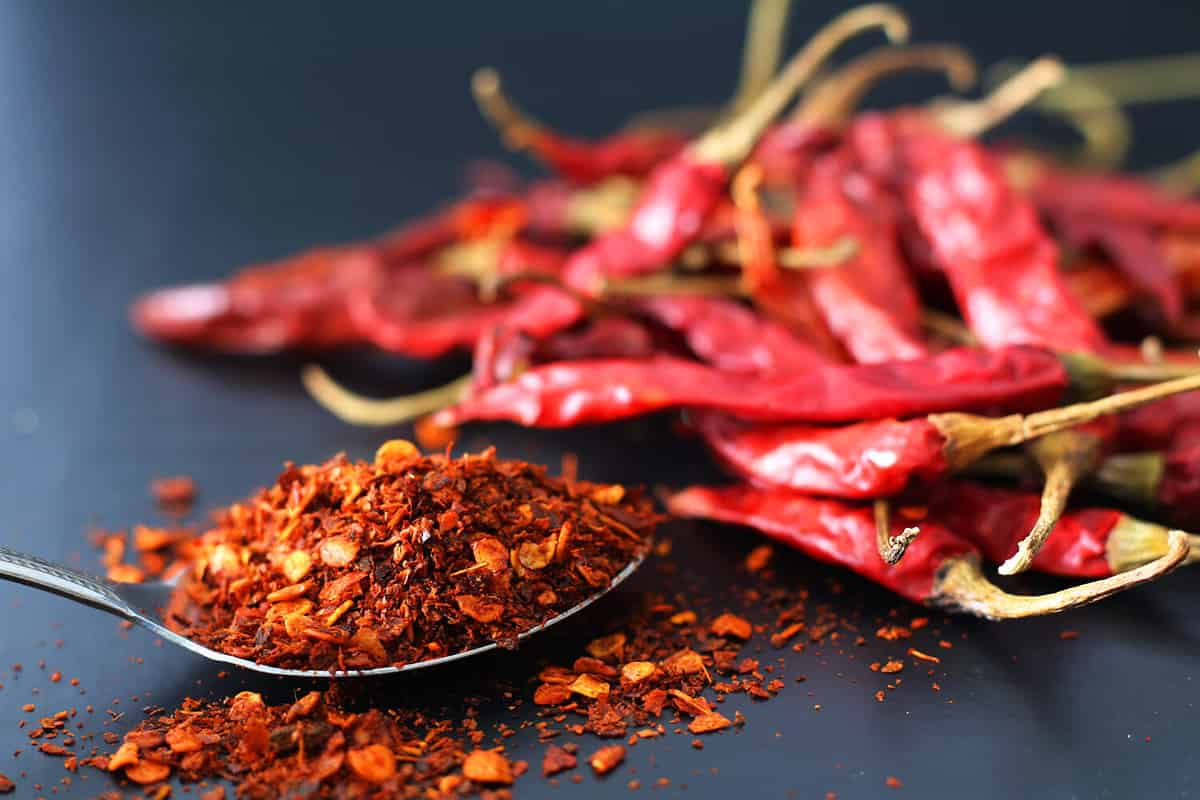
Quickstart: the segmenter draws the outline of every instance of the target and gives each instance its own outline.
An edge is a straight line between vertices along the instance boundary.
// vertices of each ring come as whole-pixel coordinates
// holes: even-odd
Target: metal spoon
[[[304,678],[361,677],[392,674],[440,665],[496,649],[494,643],[438,658],[410,663],[402,666],[346,671],[286,669],[260,664],[205,647],[169,629],[158,618],[175,588],[174,582],[115,583],[0,546],[0,577],[53,593],[116,615],[146,627],[165,640],[212,660],[271,675]],[[644,551],[618,573],[607,586],[575,606],[548,620],[521,633],[517,639],[525,639],[577,613],[622,583],[644,562],[646,555]]]

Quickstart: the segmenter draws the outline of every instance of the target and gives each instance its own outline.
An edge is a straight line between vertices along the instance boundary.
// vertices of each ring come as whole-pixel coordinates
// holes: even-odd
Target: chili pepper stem
[[[868,92],[883,78],[896,73],[918,69],[943,71],[955,91],[965,91],[975,82],[977,72],[975,62],[965,49],[952,45],[915,45],[908,47],[888,47],[878,48],[855,60],[815,87],[790,118],[805,125],[839,127],[843,125]]]
[[[1016,445],[1052,433],[1089,422],[1102,416],[1120,412],[1172,395],[1200,389],[1200,374],[1185,377],[1119,393],[1096,400],[1024,415],[1016,414],[998,418],[992,418],[960,413],[931,414],[928,419],[945,438],[944,453],[950,469],[960,469],[976,461],[989,451],[1000,447]]]
[[[697,161],[735,166],[749,154],[762,132],[784,109],[798,90],[845,40],[869,28],[880,27],[892,42],[904,42],[909,34],[908,20],[900,10],[888,4],[877,3],[859,6],[844,13],[816,33],[798,54],[794,56],[770,85],[766,87],[742,113],[715,127],[692,144],[688,150]]]
[[[405,423],[458,402],[470,388],[473,376],[465,375],[445,385],[414,394],[385,399],[369,398],[350,391],[339,384],[319,366],[309,364],[302,370],[301,377],[305,388],[317,403],[343,421],[353,425],[379,427]]]
[[[934,110],[935,117],[944,128],[953,134],[965,138],[976,137],[998,124],[1032,101],[1040,94],[1063,79],[1066,69],[1056,57],[1044,56],[1037,59],[1003,83],[986,97],[978,101],[961,102],[944,105]]]
[[[874,517],[876,528],[876,542],[879,555],[884,562],[890,565],[898,563],[911,543],[915,540],[920,531],[920,527],[907,527],[894,537],[890,535],[890,507],[887,498],[877,498],[874,503]]]
[[[470,84],[473,97],[482,114],[492,126],[496,128],[510,149],[519,150],[528,146],[533,136],[540,130],[542,126],[521,112],[503,92],[500,75],[493,67],[478,68],[472,76]]]
[[[743,59],[738,88],[730,105],[729,113],[734,116],[747,108],[767,87],[778,69],[787,28],[787,21],[791,6],[791,0],[754,0],[751,7],[743,50]]]
[[[1107,458],[1097,469],[1093,476],[1092,482],[1109,494],[1120,500],[1141,505],[1149,505],[1155,502],[1165,469],[1165,456],[1158,452],[1145,452],[1143,453],[1118,453]]]
[[[1154,382],[1200,374],[1200,359],[1193,365],[1174,362],[1144,363],[1128,363],[1116,362],[1088,353],[1073,352],[1060,354],[1060,358],[1071,375],[1073,383],[1079,386],[1085,394],[1101,392],[1113,383],[1128,382]]]
[[[1016,552],[998,567],[1001,575],[1013,575],[1028,569],[1064,512],[1071,492],[1080,479],[1094,468],[1099,460],[1102,443],[1101,438],[1083,431],[1066,430],[1044,436],[1031,443],[1029,450],[1044,473],[1044,484],[1038,516],[1029,532],[1018,544]]]
[[[1120,519],[1110,532],[1105,547],[1106,560],[1114,574],[1124,572],[1162,557],[1167,552],[1170,531],[1164,526],[1142,520],[1122,514]],[[1190,564],[1200,560],[1200,536],[1188,533],[1189,553],[1183,564]]]
[[[1167,535],[1167,550],[1161,557],[1131,570],[1048,594],[1027,596],[1010,594],[989,581],[983,573],[977,555],[949,559],[938,572],[932,596],[935,604],[994,620],[1019,618],[1060,612],[1095,602],[1125,589],[1145,583],[1165,575],[1188,559],[1193,549],[1189,537],[1181,531],[1171,530]]]

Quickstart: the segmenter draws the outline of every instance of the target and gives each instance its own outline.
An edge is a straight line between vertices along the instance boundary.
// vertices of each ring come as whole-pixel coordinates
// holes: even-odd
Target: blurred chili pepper
[[[1153,508],[1166,519],[1176,524],[1192,526],[1200,522],[1200,419],[1192,418],[1174,429],[1168,442],[1158,451],[1114,454],[1105,460],[1095,472],[1093,486],[1112,496],[1148,508]]]
[[[875,520],[871,509],[833,500],[813,498],[777,489],[763,489],[744,485],[718,488],[692,487],[671,497],[668,506],[672,513],[682,516],[710,519],[748,526],[825,562],[841,565],[914,602],[958,610],[992,619],[1015,618],[1058,612],[1099,600],[1118,591],[1157,578],[1182,563],[1190,552],[1186,537],[1177,531],[1169,532],[1167,552],[1147,565],[1047,595],[1021,596],[1005,593],[986,579],[980,568],[980,554],[976,547],[930,513],[921,523],[921,534],[909,545],[907,556],[896,565],[885,565],[875,547]]]
[[[607,278],[639,274],[664,268],[697,238],[705,218],[720,199],[733,171],[749,154],[764,130],[789,102],[795,93],[846,38],[872,27],[882,27],[893,41],[907,37],[907,20],[896,8],[883,4],[872,4],[849,10],[819,31],[758,97],[736,116],[718,125],[651,172],[626,226],[603,234],[573,254],[565,270],[568,284],[586,293],[598,293]]]
[[[839,240],[853,239],[857,250],[838,266],[804,272],[812,297],[826,323],[857,363],[870,363],[918,358],[930,353],[921,338],[921,305],[895,244],[895,228],[879,217],[872,219],[847,197],[842,187],[846,182],[869,181],[868,177],[854,174],[844,153],[822,157],[816,161],[795,212],[793,244],[801,248],[833,247]]]
[[[887,115],[863,114],[853,124],[850,137],[860,159],[877,176],[896,185],[940,268],[946,274],[969,327],[983,345],[1034,344],[1069,351],[1099,352],[1107,345],[1106,338],[1068,289],[1057,266],[1057,246],[1039,222],[1033,205],[1017,193],[1005,179],[998,159],[974,141],[961,139],[938,129],[928,117],[912,112]]]
[[[269,352],[291,347],[322,349],[359,341],[359,329],[345,308],[350,295],[378,283],[391,272],[403,269],[459,239],[512,234],[524,221],[520,201],[509,196],[473,197],[409,224],[369,244],[316,248],[280,261],[246,267],[222,283],[176,287],[147,293],[134,303],[129,314],[136,328],[148,337],[174,343],[233,352]]]
[[[1137,291],[1153,301],[1167,323],[1176,324],[1183,314],[1184,300],[1181,286],[1174,276],[1171,264],[1153,232],[1144,226],[1116,219],[1075,216],[1063,214],[1054,219],[1056,229],[1066,242],[1077,248],[1096,247],[1106,254]]]
[[[675,155],[688,144],[685,137],[673,131],[640,129],[616,133],[601,140],[591,141],[566,137],[527,117],[504,95],[499,75],[494,69],[484,68],[472,75],[471,88],[479,108],[488,120],[501,134],[509,147],[516,150],[528,150],[552,170],[578,184],[590,184],[615,176],[643,178],[662,162]]]
[[[737,475],[758,484],[838,497],[867,499],[897,495],[914,482],[929,484],[948,473],[968,466],[992,450],[1020,443],[1178,392],[1200,389],[1200,378],[1194,376],[1107,397],[1100,400],[1024,415],[990,418],[961,413],[943,413],[910,420],[882,419],[838,427],[793,424],[783,425],[749,424],[717,414],[693,414],[696,427],[716,456]]]
[[[626,304],[631,309],[682,335],[690,349],[698,358],[724,372],[758,375],[792,375],[830,363],[828,359],[814,347],[781,326],[733,301],[715,297],[662,295],[653,297],[630,299]]]
[[[1073,171],[1058,165],[1048,158],[1023,151],[1009,155],[1007,171],[1015,184],[1030,195],[1039,207],[1055,215],[1062,213],[1175,230],[1200,230],[1200,201],[1168,192],[1143,179],[1116,175]]]
[[[1015,347],[991,351],[968,348],[953,349],[924,359],[869,365],[827,365],[792,375],[758,377],[732,374],[692,362],[666,357],[642,361],[602,360],[546,365],[527,370],[514,381],[474,395],[436,417],[440,425],[453,425],[469,420],[510,420],[527,426],[558,427],[620,419],[678,406],[724,411],[749,420],[837,422],[926,414],[949,409],[1017,411],[1048,407],[1062,397],[1071,379],[1057,356],[1032,348]]]
[[[1123,572],[1162,557],[1168,550],[1169,534],[1165,527],[1137,519],[1114,509],[1089,508],[1064,514],[1033,561],[1033,568],[1041,572],[1074,577],[1105,577]],[[984,486],[963,481],[949,481],[936,488],[929,501],[928,515],[978,546],[988,560],[998,563],[1009,557],[1038,515],[1041,502],[1037,494],[1018,490]],[[1200,554],[1200,537],[1190,536],[1190,561]],[[925,526],[920,519],[913,523]]]

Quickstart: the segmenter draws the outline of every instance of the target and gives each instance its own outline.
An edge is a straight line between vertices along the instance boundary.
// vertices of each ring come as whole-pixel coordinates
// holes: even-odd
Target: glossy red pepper
[[[1105,337],[1066,286],[1059,271],[1057,246],[1039,222],[1034,206],[1011,188],[996,157],[974,141],[961,139],[938,130],[931,120],[916,111],[888,115],[864,114],[851,127],[850,138],[861,162],[876,176],[897,186],[932,255],[948,279],[969,327],[983,345],[1032,344],[1068,351],[1098,352],[1107,345]]]
[[[793,375],[760,377],[737,375],[692,362],[664,357],[644,361],[604,360],[545,365],[528,370],[513,381],[476,394],[434,418],[444,427],[472,420],[510,420],[527,426],[558,427],[620,419],[674,407],[692,407],[724,411],[749,420],[834,422],[918,415],[953,409],[1029,410],[1054,405],[1069,384],[1069,375],[1055,356],[1037,349],[1017,347],[991,351],[967,348],[951,350],[921,360],[867,365],[828,365]]]
[[[1167,546],[1167,530],[1161,526],[1139,521],[1115,509],[1089,508],[1065,513],[1033,560],[1032,567],[1038,571],[1072,577],[1106,577],[1161,556]],[[1038,516],[1041,500],[1036,493],[986,486],[960,481],[951,481],[939,487],[931,496],[927,515],[962,535],[978,546],[988,560],[999,563],[1009,557]]]
[[[862,499],[894,496],[914,483],[931,483],[950,471],[965,468],[992,450],[1033,440],[1044,441],[1051,435],[1086,435],[1100,441],[1085,454],[1099,456],[1111,442],[1118,423],[1107,417],[1138,404],[1147,404],[1168,392],[1194,392],[1200,385],[1200,378],[1190,377],[1088,402],[1021,416],[989,418],[957,413],[932,414],[925,418],[903,420],[885,419],[835,427],[794,424],[752,424],[716,414],[693,413],[694,425],[718,458],[737,475],[756,484],[831,496]],[[1045,467],[1057,452],[1045,453]],[[1061,455],[1074,455],[1074,448],[1065,448]]]
[[[1122,573],[1048,595],[1028,597],[1005,594],[985,579],[979,567],[980,554],[975,546],[929,514],[920,522],[920,534],[912,541],[904,558],[897,564],[889,566],[882,561],[877,550],[875,520],[871,509],[834,500],[814,498],[776,489],[763,489],[742,485],[718,488],[692,487],[673,496],[667,506],[678,516],[711,519],[750,527],[824,562],[841,565],[914,602],[947,607],[991,618],[1010,618],[1052,613],[1098,600],[1122,589],[1154,579],[1180,564],[1189,555],[1187,539],[1175,532],[1169,533],[1166,553],[1150,563]]]
[[[867,363],[926,357],[930,351],[922,340],[920,303],[896,244],[895,228],[882,213],[872,218],[846,196],[845,184],[871,182],[866,175],[855,175],[847,158],[842,153],[823,157],[815,163],[795,212],[793,242],[797,248],[829,248],[843,240],[852,240],[856,246],[854,254],[841,265],[805,271],[812,298],[828,326],[857,363]]]

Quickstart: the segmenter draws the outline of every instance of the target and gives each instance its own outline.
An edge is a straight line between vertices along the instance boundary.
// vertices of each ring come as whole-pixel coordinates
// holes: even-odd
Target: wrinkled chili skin
[[[950,559],[978,555],[973,546],[937,523],[922,523],[920,532],[898,564],[889,567],[880,557],[876,545],[875,522],[871,508],[829,499],[816,498],[782,490],[737,485],[725,487],[691,487],[671,497],[669,509],[679,516],[709,519],[751,527],[773,539],[796,548],[819,560],[843,566],[902,596],[919,603],[930,601],[939,568]],[[897,522],[893,534],[904,526]]]
[[[749,161],[762,169],[765,183],[769,186],[784,186],[791,187],[801,184],[807,176],[815,157],[837,143],[838,135],[831,129],[812,125],[798,120],[786,120],[768,128],[754,148]]]
[[[803,371],[829,363],[825,355],[786,328],[733,301],[715,297],[663,295],[629,301],[631,309],[682,335],[691,351],[700,359],[722,371],[760,375],[785,375]]]
[[[569,285],[581,291],[591,293],[599,289],[606,278],[634,276],[664,268],[700,235],[706,215],[718,204],[729,178],[728,171],[720,164],[699,161],[685,151],[657,167],[649,177],[626,225],[616,230],[604,233],[572,254],[565,267],[564,278]]]
[[[530,427],[566,427],[589,422],[606,422],[675,407],[690,407],[722,411],[744,419],[767,421],[847,422],[953,411],[987,410],[1026,411],[1049,407],[1061,398],[1069,383],[1066,371],[1052,353],[1032,348],[1015,347],[991,351],[971,348],[952,349],[922,360],[865,365],[828,365],[795,375],[758,377],[726,373],[701,364],[664,356],[640,361],[610,359],[546,365],[527,370],[511,382],[477,393],[434,417],[439,425],[447,426],[474,420],[508,420]]]
[[[805,272],[811,294],[829,328],[858,363],[873,363],[924,357],[930,352],[921,339],[920,303],[896,244],[894,228],[880,219],[871,219],[847,197],[842,187],[847,181],[868,181],[867,176],[854,176],[848,159],[836,153],[816,161],[794,214],[793,243],[799,249],[831,247],[846,236],[857,242],[857,251],[847,262],[837,266]]]
[[[944,134],[914,111],[888,115],[862,114],[850,128],[850,137],[859,159],[877,177],[896,186],[941,270],[947,275],[965,320],[984,346],[1024,344],[1052,347],[1064,351],[1097,352],[1107,346],[1105,337],[1068,289],[1058,268],[1058,248],[1042,226],[1033,204],[1018,194],[1004,176],[998,159],[977,143]]]
[[[1121,273],[1126,276],[1137,291],[1153,300],[1166,322],[1173,323],[1181,319],[1184,309],[1183,291],[1173,274],[1173,269],[1163,249],[1151,230],[1145,227],[1114,219],[1062,215],[1056,222],[1055,228],[1067,242],[1078,248],[1095,247],[1106,253]]]
[[[927,419],[896,420],[890,419],[853,424],[843,427],[749,424],[715,414],[698,413],[693,416],[695,427],[717,458],[736,475],[755,484],[848,499],[865,499],[893,496],[905,490],[914,480],[926,483],[940,478],[950,469],[944,454],[945,438]]]
[[[1037,492],[991,487],[960,481],[950,481],[938,487],[930,499],[928,517],[958,533],[978,546],[988,560],[997,563],[1007,560],[1017,549],[1017,544],[1031,531],[1042,502]],[[1084,509],[1065,513],[1031,564],[1036,571],[1072,577],[1106,577],[1112,574],[1106,550],[1109,535],[1123,516],[1121,512],[1109,509]],[[926,524],[923,519],[920,523],[923,536]]]
[[[552,170],[576,184],[590,185],[615,176],[642,178],[649,174],[660,164],[678,154],[688,143],[687,138],[676,132],[665,130],[640,130],[617,133],[596,141],[591,141],[564,136],[543,128],[529,131],[525,145]]]
[[[1126,451],[1151,451],[1164,450],[1171,445],[1176,431],[1182,426],[1200,420],[1200,392],[1188,392],[1167,397],[1120,414],[1118,431],[1115,443],[1118,449]]]

